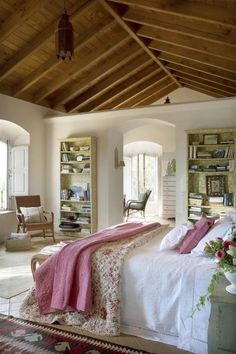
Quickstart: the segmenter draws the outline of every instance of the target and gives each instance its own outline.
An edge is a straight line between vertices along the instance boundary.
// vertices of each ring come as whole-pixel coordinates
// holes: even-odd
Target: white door
[[[25,145],[26,146],[20,146],[12,147],[11,150],[11,189],[10,193],[12,196],[23,195],[28,195],[29,183],[29,176],[28,169],[29,157],[28,159],[29,151],[29,147]]]

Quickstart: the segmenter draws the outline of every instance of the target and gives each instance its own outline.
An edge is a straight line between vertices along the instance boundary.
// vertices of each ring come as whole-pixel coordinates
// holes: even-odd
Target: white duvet
[[[181,254],[176,250],[159,251],[160,242],[166,231],[163,231],[150,242],[139,248],[134,249],[127,257],[123,266],[121,287],[122,291],[121,302],[121,331],[130,334],[175,345],[180,348],[199,354],[207,354],[207,335],[210,310],[209,302],[201,311],[197,311],[192,318],[192,309],[196,304],[200,295],[206,294],[206,290],[215,267],[215,263],[207,257],[194,257],[189,254]]]

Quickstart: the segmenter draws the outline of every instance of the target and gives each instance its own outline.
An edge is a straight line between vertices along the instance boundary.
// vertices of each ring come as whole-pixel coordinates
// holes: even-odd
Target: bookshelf
[[[186,131],[187,135],[187,189],[188,193],[187,208],[188,219],[192,221],[200,219],[202,216],[213,215],[223,215],[235,210],[236,202],[236,163],[235,159],[236,153],[236,128],[231,128],[225,129],[212,129],[190,130]]]
[[[91,234],[97,230],[97,217],[96,174],[96,141],[94,137],[80,137],[78,138],[71,138],[60,140],[60,222],[59,227],[60,231],[68,235],[74,234],[73,235],[81,237]]]

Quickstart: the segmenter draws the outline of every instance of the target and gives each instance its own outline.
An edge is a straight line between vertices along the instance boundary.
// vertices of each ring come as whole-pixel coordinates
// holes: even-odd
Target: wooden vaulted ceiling
[[[61,61],[56,59],[54,33],[58,20],[63,12],[64,4],[63,0],[0,0],[0,93],[52,108],[56,110],[69,113],[86,112],[143,106],[151,104],[167,95],[178,87],[186,87],[218,98],[236,96],[236,0],[66,0],[66,8],[74,28],[75,52],[71,61]]]

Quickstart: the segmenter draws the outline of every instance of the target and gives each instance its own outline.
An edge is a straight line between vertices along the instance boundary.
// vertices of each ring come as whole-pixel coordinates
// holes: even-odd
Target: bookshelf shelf
[[[70,232],[75,232],[76,230],[75,236],[81,237],[89,235],[97,230],[97,207],[96,184],[96,139],[93,137],[79,137],[77,138],[71,138],[60,140],[60,192],[61,196],[60,201],[60,223],[59,227],[62,232],[70,236]]]
[[[221,129],[211,129],[191,130],[187,131],[187,190],[188,194],[187,211],[187,217],[191,220],[199,220],[203,215],[220,214],[224,214],[234,209],[236,204],[236,163],[235,159],[236,153],[236,128]],[[212,144],[210,142],[218,142]]]

